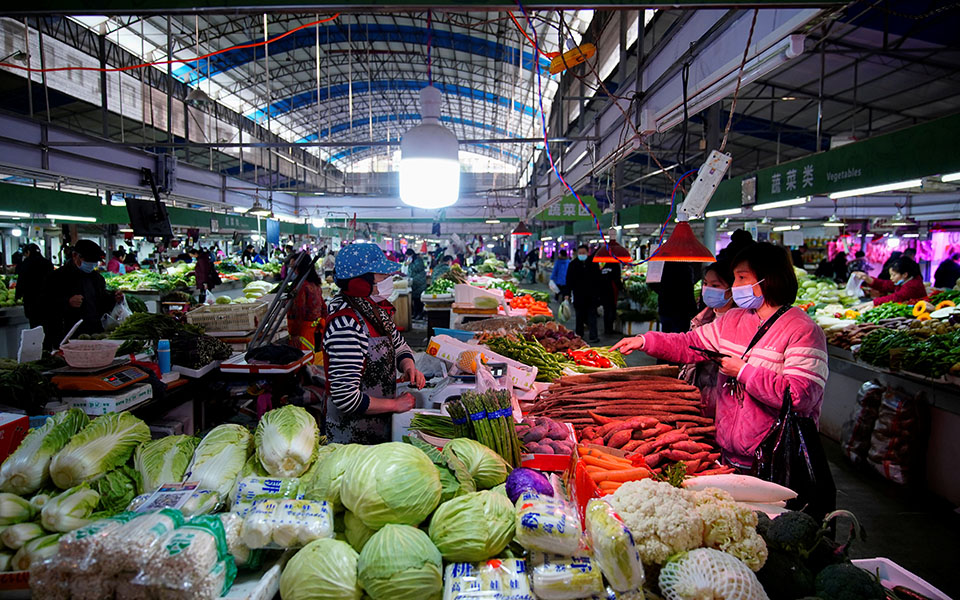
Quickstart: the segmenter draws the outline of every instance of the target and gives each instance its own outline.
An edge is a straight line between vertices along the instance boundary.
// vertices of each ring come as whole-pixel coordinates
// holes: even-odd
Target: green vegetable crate
[[[187,322],[201,327],[207,332],[247,332],[255,330],[269,308],[266,302],[251,304],[218,304],[202,306],[187,313]]]

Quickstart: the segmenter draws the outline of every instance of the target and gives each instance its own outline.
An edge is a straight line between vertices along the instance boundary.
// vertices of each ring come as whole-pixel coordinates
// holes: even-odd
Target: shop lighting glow
[[[29,218],[30,214],[29,213],[14,211],[0,211],[0,217],[21,218]]]
[[[919,233],[907,233],[902,235],[902,237],[907,238],[917,238],[919,237]]]
[[[828,227],[845,227],[846,224],[835,214],[832,214],[826,222],[822,223],[823,226]]]
[[[492,243],[489,243],[485,246],[489,249],[491,249],[495,247],[496,246]]]
[[[72,221],[94,223],[96,222],[96,218],[92,217],[78,216],[69,215],[51,214],[45,214],[44,218],[52,220]]]
[[[552,236],[549,236],[541,238],[541,241],[552,241],[553,239],[553,237]]]
[[[797,198],[754,205],[752,208],[753,211],[762,211],[770,209],[781,208],[800,205],[804,204],[810,201],[810,196]]]
[[[11,230],[11,233],[13,237],[17,238],[21,237],[23,232],[20,228],[15,228]]]
[[[906,189],[922,186],[922,179],[914,179],[901,182],[874,186],[839,192],[829,194],[829,199],[838,199],[850,197],[868,195],[876,193]]]
[[[941,181],[945,183],[957,181],[960,181],[960,171],[955,173],[948,174],[941,176]]]
[[[246,213],[249,209],[249,207],[238,206],[234,206],[233,209],[234,212],[244,214],[242,213]]]
[[[441,90],[429,85],[420,92],[422,123],[406,132],[401,137],[401,156],[399,170],[399,189],[401,200],[409,206],[426,209],[437,209],[453,205],[458,200],[460,181],[459,146],[456,136],[440,124]]]
[[[488,219],[484,221],[487,224],[499,224],[502,222],[498,219]]]
[[[640,223],[634,223],[632,224],[627,224],[622,227],[625,229],[635,229],[640,227]]]
[[[131,228],[120,228],[118,231],[121,233],[133,233],[134,230]]]
[[[311,219],[311,224],[318,229],[326,227],[326,222],[325,218],[319,217]]]
[[[792,231],[801,229],[799,225],[787,225],[783,226],[778,226],[773,228],[774,233],[775,232]]]
[[[743,212],[741,208],[734,208],[732,209],[725,209],[712,211],[708,211],[703,215],[706,217],[711,217],[732,216],[739,215]]]

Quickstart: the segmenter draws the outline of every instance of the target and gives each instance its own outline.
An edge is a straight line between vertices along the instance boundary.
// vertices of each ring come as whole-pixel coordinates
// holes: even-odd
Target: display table
[[[857,393],[864,382],[875,380],[884,385],[897,387],[910,394],[922,393],[929,407],[929,429],[925,457],[927,487],[936,494],[955,504],[960,503],[960,479],[956,475],[960,467],[960,388],[949,384],[938,383],[921,378],[872,366],[854,359],[849,351],[829,346],[829,372],[820,419],[820,431],[829,438],[839,442],[844,425],[849,421],[856,406]]]

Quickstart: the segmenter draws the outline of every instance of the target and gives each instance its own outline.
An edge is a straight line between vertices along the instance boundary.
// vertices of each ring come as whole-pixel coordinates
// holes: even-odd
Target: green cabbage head
[[[341,485],[341,500],[344,506],[353,513],[369,528],[378,529],[389,523],[396,524],[418,525],[432,513],[439,503],[441,495],[441,485],[438,472],[431,460],[420,450],[410,445],[397,442],[391,442],[369,447],[352,461],[343,477]]]
[[[358,553],[345,542],[324,538],[311,542],[300,550],[289,560],[280,577],[280,595],[283,600],[361,600],[362,590],[357,580]]]
[[[445,560],[453,562],[481,562],[499,554],[513,538],[515,529],[515,513],[514,506],[506,496],[492,491],[480,491],[454,498],[440,505],[432,517],[429,529],[429,536],[440,551]]]
[[[301,480],[301,490],[305,498],[315,500],[326,500],[334,512],[342,511],[341,494],[341,483],[347,468],[357,456],[366,451],[370,447],[358,444],[341,445],[333,444],[324,448],[319,452],[316,468],[311,468]]]
[[[451,453],[462,461],[473,478],[477,488],[482,490],[494,488],[504,482],[511,469],[510,465],[495,452],[483,444],[467,438],[455,438],[445,445],[443,450],[444,454]]]
[[[346,539],[353,549],[360,553],[369,539],[376,531],[369,528],[357,517],[349,511],[343,512],[344,530],[343,532]]]
[[[60,494],[45,504],[41,511],[41,523],[44,529],[54,532],[68,532],[88,524],[94,520],[91,516],[98,504],[100,497],[99,493],[90,487],[86,482]]]
[[[256,453],[262,465],[270,475],[277,477],[298,477],[308,469],[316,457],[319,444],[319,429],[315,418],[301,406],[288,405],[267,412],[262,416],[255,433]]]
[[[440,600],[442,593],[442,556],[425,532],[412,526],[388,524],[372,535],[359,555],[358,569],[359,581],[372,600]]]

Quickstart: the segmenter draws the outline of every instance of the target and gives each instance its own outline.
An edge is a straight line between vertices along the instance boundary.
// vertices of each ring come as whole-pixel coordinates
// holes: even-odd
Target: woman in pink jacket
[[[747,248],[734,258],[732,297],[739,308],[730,310],[712,322],[687,333],[667,334],[653,332],[622,340],[614,348],[628,354],[635,350],[642,350],[652,356],[680,363],[696,362],[703,357],[690,346],[721,353],[719,381],[725,391],[717,398],[716,417],[716,435],[725,463],[745,472],[751,469],[757,447],[774,425],[783,402],[785,390],[789,387],[794,410],[800,416],[819,420],[824,388],[828,373],[826,345],[824,333],[801,309],[791,307],[796,298],[798,286],[789,256],[784,249],[767,243],[758,243]],[[755,341],[762,328],[767,330]]]

